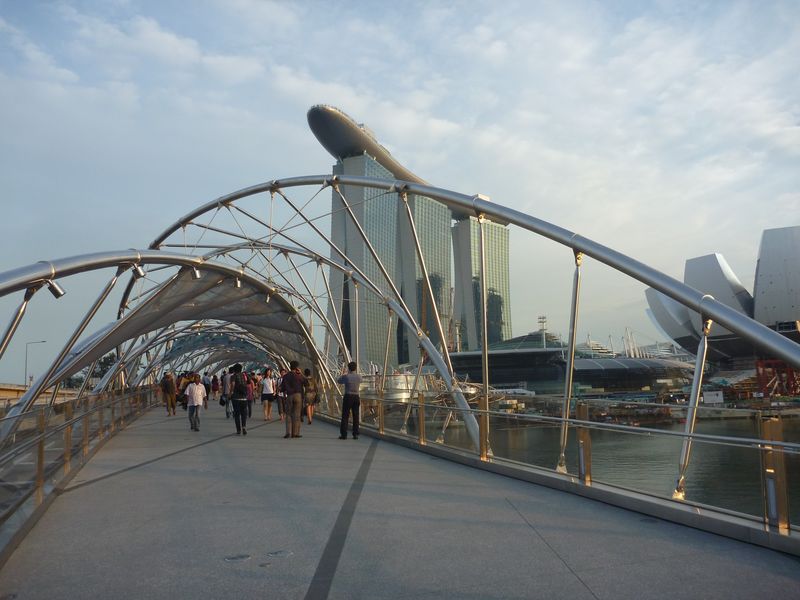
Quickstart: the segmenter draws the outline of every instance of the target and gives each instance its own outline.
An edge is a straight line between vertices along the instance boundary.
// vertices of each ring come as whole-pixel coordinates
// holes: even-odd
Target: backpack
[[[246,398],[247,394],[247,387],[243,373],[237,373],[233,375],[232,386],[233,387],[232,396],[235,398],[241,399]]]

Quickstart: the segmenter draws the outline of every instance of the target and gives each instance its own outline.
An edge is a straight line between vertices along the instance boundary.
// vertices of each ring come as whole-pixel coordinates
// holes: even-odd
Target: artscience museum
[[[690,259],[685,262],[684,283],[713,297],[718,301],[778,332],[796,342],[800,342],[800,226],[764,230],[762,236],[755,270],[754,289],[752,295],[740,281],[722,255],[716,253]],[[702,334],[701,315],[655,290],[649,287],[646,291],[650,316],[666,335],[690,353],[695,353]],[[757,350],[751,344],[717,324],[713,324],[709,334],[708,359],[714,362],[733,367],[743,366],[760,357]]]

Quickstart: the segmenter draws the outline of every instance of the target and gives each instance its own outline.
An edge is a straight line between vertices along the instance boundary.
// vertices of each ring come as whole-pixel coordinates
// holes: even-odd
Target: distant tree
[[[83,383],[85,379],[84,375],[80,374],[75,375],[70,377],[65,381],[65,387],[72,389],[79,388]]]
[[[98,362],[92,374],[93,377],[103,377],[109,369],[113,366],[116,361],[116,355],[114,351],[102,357]]]

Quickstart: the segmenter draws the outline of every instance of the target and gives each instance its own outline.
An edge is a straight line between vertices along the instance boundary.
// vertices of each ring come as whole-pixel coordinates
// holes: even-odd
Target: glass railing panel
[[[800,530],[800,452],[786,452],[784,456],[787,484],[789,512],[790,522],[793,528]]]
[[[556,467],[560,453],[560,426],[556,421],[538,419],[535,415],[519,414],[509,412],[491,411],[489,422],[489,440],[491,449],[495,458],[507,459],[551,470]],[[567,447],[566,454],[568,472],[576,473],[577,454],[573,433]]]
[[[758,449],[719,443],[710,443],[695,438],[692,453],[691,461],[686,478],[686,500],[762,517],[763,511],[760,458]]]
[[[411,403],[385,400],[384,403],[384,427],[385,431],[395,433],[407,433],[416,434],[415,426],[411,419],[413,407]]]
[[[4,519],[10,515],[19,503],[27,497],[34,488],[36,480],[36,448],[34,446],[22,450],[0,466],[0,475],[3,479],[0,483],[0,515]]]

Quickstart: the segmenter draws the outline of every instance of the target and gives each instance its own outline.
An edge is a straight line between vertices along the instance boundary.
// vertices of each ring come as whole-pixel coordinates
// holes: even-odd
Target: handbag
[[[220,397],[219,403],[221,407],[226,405],[226,401],[224,397]]]

